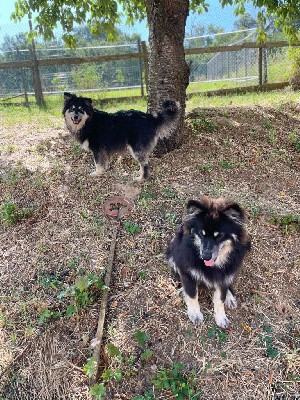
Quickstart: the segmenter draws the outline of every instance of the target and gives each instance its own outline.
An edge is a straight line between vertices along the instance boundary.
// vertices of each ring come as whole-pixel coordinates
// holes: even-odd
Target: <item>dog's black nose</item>
[[[208,252],[203,252],[201,256],[202,259],[205,260],[211,260],[212,256],[212,253]]]

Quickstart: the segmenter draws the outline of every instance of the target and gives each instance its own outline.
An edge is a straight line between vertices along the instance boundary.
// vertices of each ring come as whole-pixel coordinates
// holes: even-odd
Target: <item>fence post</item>
[[[27,86],[25,76],[24,70],[25,69],[21,68],[21,75],[24,92],[25,100],[25,104],[28,108],[29,105],[27,89]],[[19,49],[17,47],[16,49],[18,61],[21,61]]]
[[[30,51],[31,57],[33,64],[32,73],[33,71],[33,78],[34,90],[37,104],[41,106],[45,106],[45,102],[44,101],[42,88],[39,69],[38,66],[38,62],[36,54],[36,49],[34,40],[32,37],[31,43],[31,47]],[[31,19],[29,19],[29,24],[30,32],[31,34],[33,30],[32,28],[32,24]]]
[[[144,65],[145,77],[145,81],[147,93],[148,93],[148,75],[149,77],[148,70],[148,55],[146,43],[145,41],[141,41],[141,46],[143,55]]]
[[[259,86],[262,86],[263,84],[263,49],[260,45],[259,50],[258,67],[259,82]]]
[[[143,64],[142,59],[143,58],[139,57],[139,63],[140,75],[141,91],[141,96],[144,97],[144,93],[143,78]],[[140,55],[141,57],[142,55],[141,45],[141,41],[139,38],[138,40],[138,51]]]
[[[263,51],[263,72],[264,70],[263,77],[263,84],[265,85],[268,81],[268,77],[267,60],[267,50],[264,46]]]

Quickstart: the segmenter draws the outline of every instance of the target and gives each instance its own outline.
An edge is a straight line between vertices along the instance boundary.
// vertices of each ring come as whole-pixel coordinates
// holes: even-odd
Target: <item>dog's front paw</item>
[[[218,326],[223,329],[225,329],[229,327],[229,321],[226,315],[225,314],[223,315],[215,315],[215,321]]]
[[[94,171],[89,174],[91,177],[101,176],[103,173],[103,172],[98,171]]]
[[[200,309],[188,309],[187,311],[189,319],[195,324],[198,324],[202,323],[204,318],[202,313],[201,313]]]

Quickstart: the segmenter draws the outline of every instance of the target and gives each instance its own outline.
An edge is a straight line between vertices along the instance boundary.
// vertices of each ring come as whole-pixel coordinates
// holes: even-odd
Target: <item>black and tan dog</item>
[[[139,180],[147,179],[149,175],[149,157],[156,145],[159,138],[163,138],[169,136],[175,128],[179,115],[179,103],[168,100],[163,103],[162,110],[155,115],[135,110],[121,111],[114,113],[109,113],[97,110],[92,105],[92,99],[78,96],[65,92],[64,97],[63,115],[68,129],[73,136],[82,146],[86,150],[92,152],[94,159],[96,170],[90,174],[93,176],[102,175],[108,168],[110,160],[113,155],[122,154],[128,150],[132,157],[139,162],[140,168],[140,173]]]
[[[191,200],[187,203],[186,217],[166,251],[168,262],[176,278],[180,278],[183,288],[184,299],[186,303],[188,316],[193,323],[199,323],[203,321],[203,316],[200,310],[198,299],[198,285],[202,284],[207,288],[213,290],[214,317],[217,325],[222,328],[226,328],[230,325],[225,312],[224,305],[230,308],[236,308],[237,304],[232,285],[235,277],[241,266],[246,253],[251,247],[250,239],[244,228],[245,215],[243,209],[236,203],[222,199],[213,199],[202,196],[199,201]]]

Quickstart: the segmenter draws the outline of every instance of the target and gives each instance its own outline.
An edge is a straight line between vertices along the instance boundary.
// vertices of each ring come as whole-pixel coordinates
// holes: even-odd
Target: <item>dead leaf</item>
[[[141,187],[132,186],[130,185],[116,184],[115,187],[116,189],[121,191],[123,195],[132,200],[133,199],[134,199],[139,195],[141,191]]]
[[[288,314],[291,310],[291,308],[287,305],[283,303],[277,302],[279,303],[276,303],[274,307],[275,307],[276,311],[277,311],[281,314]]]

